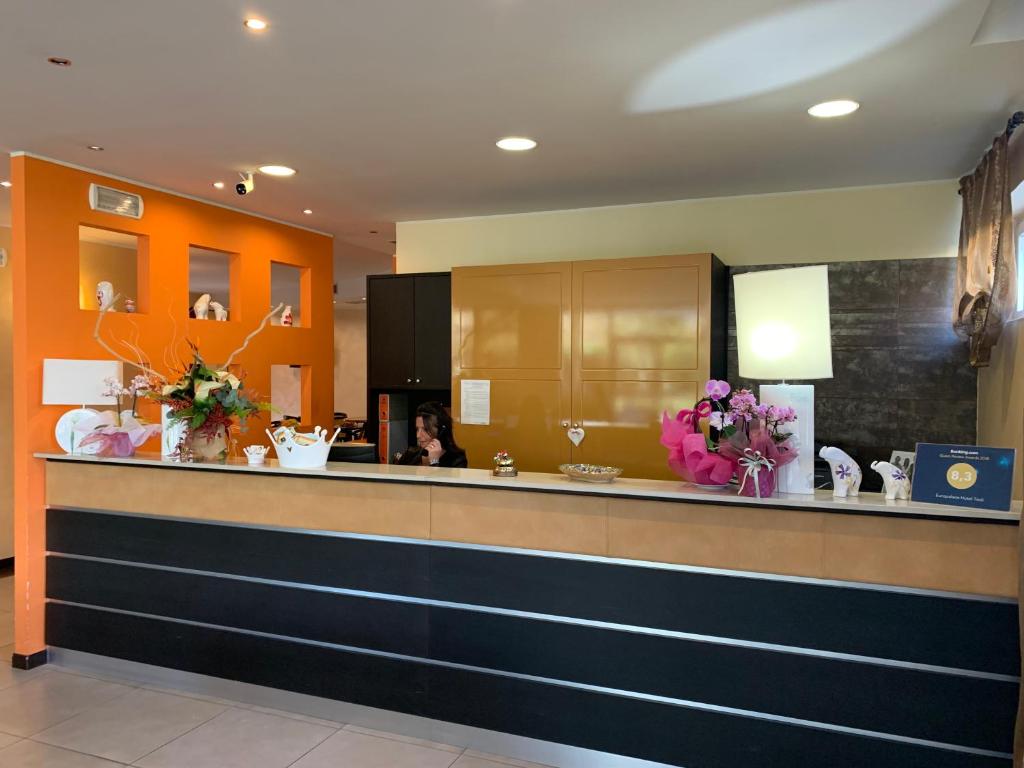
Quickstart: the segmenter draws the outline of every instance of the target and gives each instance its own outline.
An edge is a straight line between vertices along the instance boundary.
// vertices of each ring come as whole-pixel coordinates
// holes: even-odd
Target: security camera
[[[254,180],[252,172],[245,174],[240,174],[243,180],[235,185],[235,190],[238,195],[244,196],[252,192],[254,188]]]

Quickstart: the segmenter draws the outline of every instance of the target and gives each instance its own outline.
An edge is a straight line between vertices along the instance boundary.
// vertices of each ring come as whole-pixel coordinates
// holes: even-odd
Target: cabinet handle
[[[580,428],[580,424],[578,423],[573,423],[573,429],[578,429]]]
[[[412,383],[412,379],[411,378],[407,378],[407,383]]]
[[[569,426],[569,422],[567,421],[563,421],[561,422],[561,426],[563,429],[567,429]]]

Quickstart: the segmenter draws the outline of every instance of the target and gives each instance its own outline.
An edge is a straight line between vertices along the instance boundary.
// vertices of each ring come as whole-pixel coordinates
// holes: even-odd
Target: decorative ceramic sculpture
[[[293,469],[320,469],[326,466],[330,448],[341,429],[336,429],[330,439],[327,438],[327,431],[316,425],[313,433],[298,433],[291,427],[281,426],[272,433],[268,430],[265,431],[271,439],[281,467]]]
[[[291,305],[286,305],[282,313],[281,318],[281,326],[293,326],[293,314]]]
[[[196,319],[204,320],[207,319],[211,300],[211,295],[207,293],[203,293],[196,301],[193,307]]]
[[[264,464],[266,455],[269,450],[268,446],[258,445],[251,445],[244,448],[243,451],[247,457],[248,465],[258,466]]]
[[[887,461],[875,461],[869,466],[882,476],[886,500],[903,499],[910,499],[911,481],[907,474],[900,468]]]
[[[108,281],[102,281],[97,284],[96,293],[96,297],[99,310],[117,311],[111,306],[114,298],[114,292],[112,284]]]
[[[209,304],[209,308],[213,310],[214,314],[214,319],[217,321],[226,321],[227,319],[228,313],[222,304],[216,301],[211,301]]]
[[[844,498],[848,496],[855,497],[859,495],[859,489],[862,478],[862,474],[858,464],[848,454],[837,447],[829,446],[823,446],[819,452],[819,456],[827,461],[830,465],[833,483],[833,493],[834,497]]]
[[[133,299],[127,298],[124,302],[125,313],[136,313],[136,304]]]

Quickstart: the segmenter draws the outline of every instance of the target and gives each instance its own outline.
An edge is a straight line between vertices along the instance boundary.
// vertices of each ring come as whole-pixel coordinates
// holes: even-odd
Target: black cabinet
[[[451,364],[451,287],[450,273],[428,273],[424,274],[367,276],[367,311],[368,389],[449,389]]]

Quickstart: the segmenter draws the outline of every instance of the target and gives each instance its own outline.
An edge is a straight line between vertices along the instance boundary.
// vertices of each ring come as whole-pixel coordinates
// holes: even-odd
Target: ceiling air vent
[[[143,216],[143,201],[141,196],[98,185],[94,183],[89,187],[89,202],[92,209],[130,218],[139,219]]]

